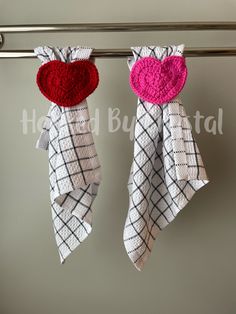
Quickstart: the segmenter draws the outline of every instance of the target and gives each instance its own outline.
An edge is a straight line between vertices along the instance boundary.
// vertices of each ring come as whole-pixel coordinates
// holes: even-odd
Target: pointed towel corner
[[[37,148],[48,150],[49,168],[50,194],[53,226],[61,263],[86,239],[91,232],[92,228],[92,205],[97,193],[101,178],[101,169],[90,127],[90,118],[86,98],[78,104],[68,107],[59,106],[55,103],[51,104],[49,111],[45,119],[42,131],[36,145]],[[42,61],[43,65],[50,61],[57,60],[67,63],[89,59],[92,49],[84,47],[70,47],[62,48],[44,46],[35,49],[35,55]],[[66,81],[64,86],[68,85]]]
[[[164,82],[152,81],[153,72],[145,79],[143,75],[148,75],[148,71],[139,71],[139,77],[130,77],[131,87],[137,95],[147,95],[147,99],[138,98],[137,112],[134,136],[134,156],[128,183],[129,197],[129,207],[123,234],[124,244],[128,255],[134,265],[138,270],[142,270],[144,265],[151,253],[154,242],[159,232],[167,226],[187,204],[198,190],[209,182],[198,147],[193,137],[191,127],[180,99],[176,98],[183,87],[186,77],[186,72],[183,62],[172,71],[172,78],[163,67],[163,74],[160,78],[166,75]],[[128,65],[131,71],[137,61],[147,57],[151,57],[163,61],[166,57],[183,55],[184,45],[160,47],[153,46],[145,47],[131,47],[134,57],[128,58]],[[165,94],[162,87],[172,79],[175,74],[176,78],[168,85],[166,92],[172,96],[168,101],[161,103],[152,103],[147,100],[150,95],[156,99],[165,99]],[[160,88],[158,94],[153,88],[153,83]],[[151,85],[145,87],[144,82]]]

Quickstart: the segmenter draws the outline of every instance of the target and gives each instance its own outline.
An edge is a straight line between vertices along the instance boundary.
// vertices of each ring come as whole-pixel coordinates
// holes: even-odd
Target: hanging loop
[[[4,43],[4,38],[3,34],[0,34],[0,49],[3,47]]]

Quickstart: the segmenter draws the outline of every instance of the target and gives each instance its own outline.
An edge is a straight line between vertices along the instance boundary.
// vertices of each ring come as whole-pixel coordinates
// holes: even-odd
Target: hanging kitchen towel
[[[183,56],[184,45],[160,47],[153,46],[145,47],[131,47],[134,57],[128,58],[128,65],[130,69],[130,84],[133,91],[138,97],[138,101],[134,140],[134,153],[128,185],[129,195],[129,207],[124,229],[124,244],[129,257],[138,270],[142,269],[151,252],[155,240],[159,232],[169,224],[190,200],[196,191],[208,183],[208,179],[199,150],[192,134],[191,127],[180,99],[177,98],[185,83],[187,75],[187,70]]]
[[[62,48],[44,46],[35,49],[35,53],[42,63],[37,75],[37,83],[42,94],[52,102],[44,122],[43,128],[37,143],[36,147],[41,149],[48,150],[50,191],[51,205],[53,224],[55,235],[61,262],[62,264],[68,255],[81,243],[85,240],[90,233],[92,228],[92,205],[97,193],[99,184],[101,180],[101,172],[99,160],[97,155],[91,130],[90,119],[86,98],[98,86],[98,72],[93,62],[89,61],[92,49],[83,47],[70,47]]]

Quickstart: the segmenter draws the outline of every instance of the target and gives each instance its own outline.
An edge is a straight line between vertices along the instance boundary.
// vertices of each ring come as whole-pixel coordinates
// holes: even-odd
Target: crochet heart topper
[[[42,65],[39,69],[37,75],[37,84],[41,92],[46,98],[60,106],[65,107],[70,107],[78,104],[88,96],[95,90],[98,85],[99,79],[98,71],[96,67],[93,63],[88,60],[81,60],[69,63],[67,63],[57,60],[53,60]]]
[[[185,63],[185,58],[181,56],[170,56],[161,61],[157,58],[151,57],[146,57],[142,58],[135,62],[132,68],[130,75],[130,85],[135,94],[142,99],[151,103],[156,104],[162,104],[167,102],[175,98],[180,92],[183,88],[186,81],[187,75],[187,69]]]

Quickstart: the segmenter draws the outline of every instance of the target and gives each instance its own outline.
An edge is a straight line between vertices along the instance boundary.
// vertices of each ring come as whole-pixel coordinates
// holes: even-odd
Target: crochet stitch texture
[[[180,56],[169,56],[162,61],[157,59],[153,57],[146,57],[139,60],[135,63],[131,71],[130,76],[130,84],[132,89],[137,96],[146,101],[150,102],[154,104],[162,104],[166,102],[171,100],[177,96],[183,88],[187,77],[187,70],[184,57]]]
[[[98,72],[96,67],[93,63],[88,60],[81,60],[70,63],[66,63],[58,60],[53,60],[41,66],[37,74],[37,84],[42,94],[49,100],[55,103],[60,106],[65,107],[69,107],[74,106],[78,104],[83,100],[89,96],[96,88],[98,86],[99,78]]]

